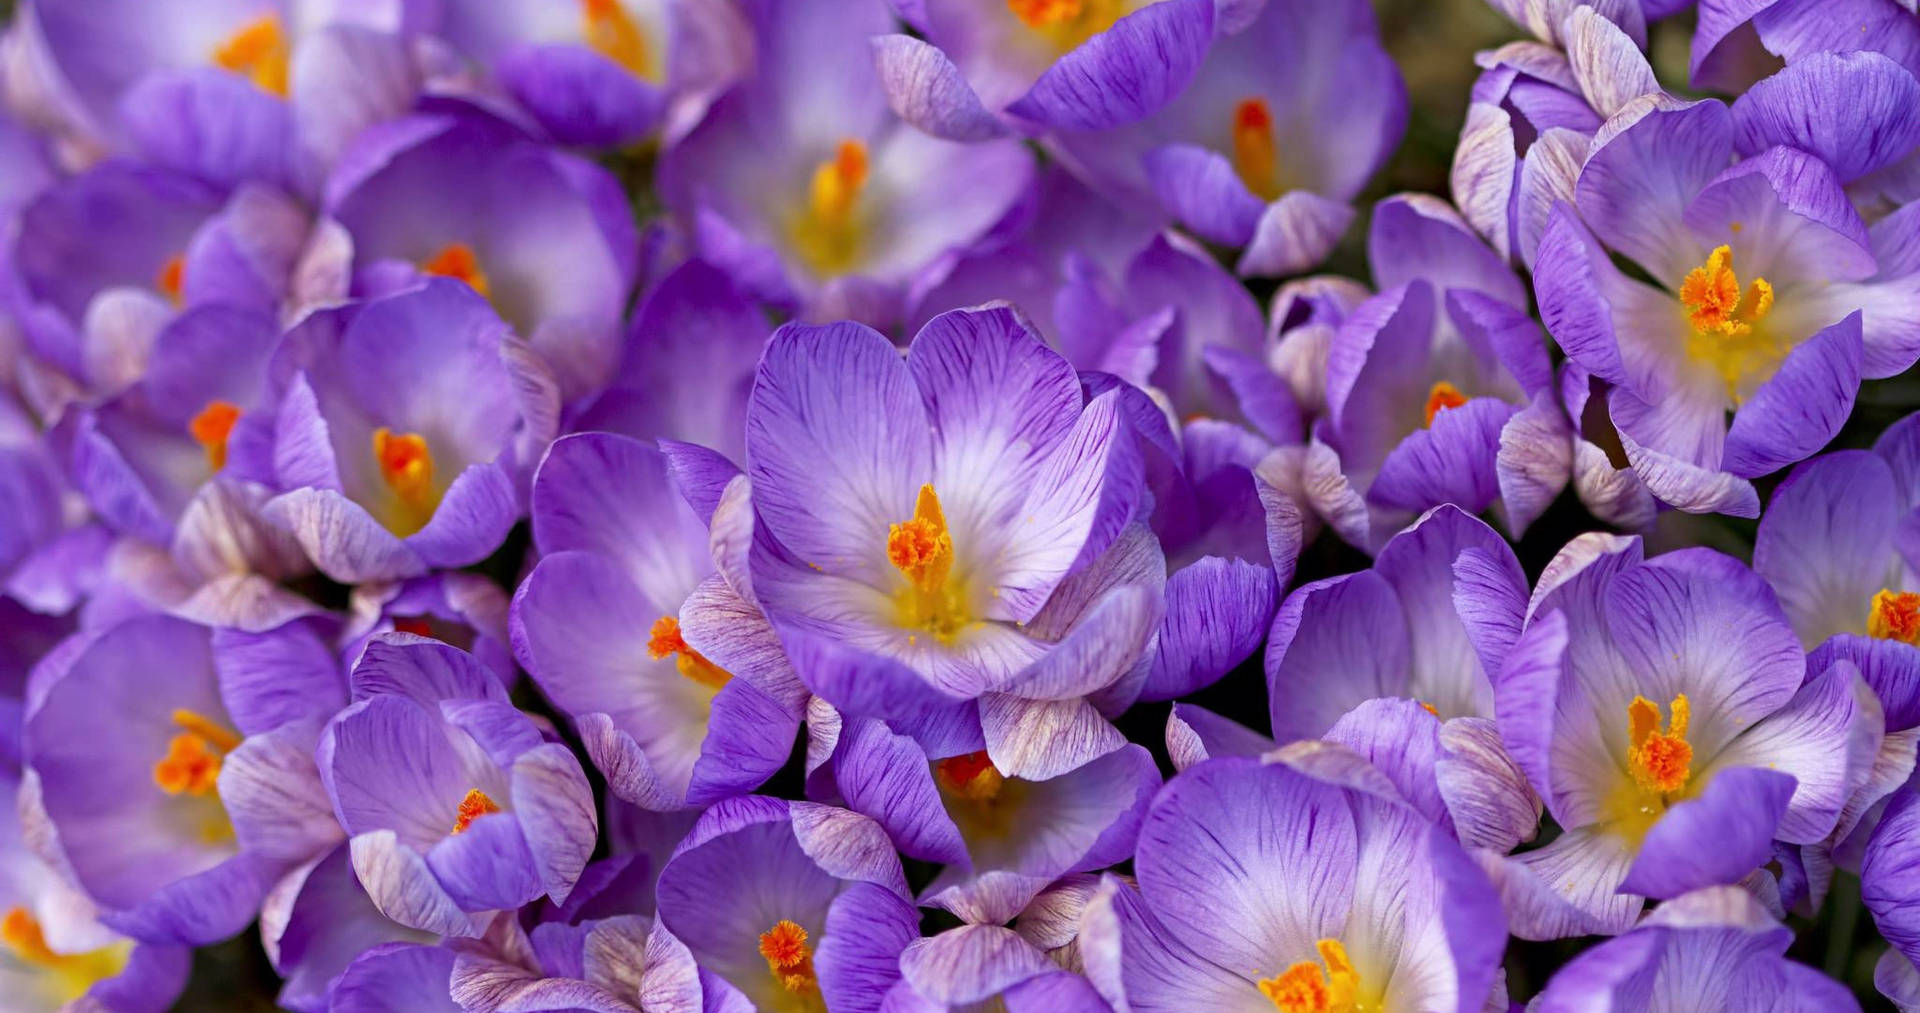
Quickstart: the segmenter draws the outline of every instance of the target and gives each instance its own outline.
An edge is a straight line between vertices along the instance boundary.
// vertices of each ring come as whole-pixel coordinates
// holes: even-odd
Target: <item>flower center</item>
[[[463,797],[457,809],[455,822],[449,835],[458,835],[468,830],[475,821],[484,816],[501,812],[501,808],[484,792],[478,788],[473,788]]]
[[[793,993],[810,993],[818,991],[818,980],[814,969],[806,931],[794,921],[782,919],[759,936],[759,951],[767,962],[770,972],[786,991]]]
[[[930,483],[919,490],[914,517],[891,525],[887,541],[887,558],[904,577],[907,585],[895,596],[899,625],[910,630],[925,630],[943,642],[950,642],[962,629],[974,621],[964,582],[951,574],[956,553],[938,497]]]
[[[177,308],[183,304],[184,268],[184,257],[176,253],[164,262],[155,277],[155,289]]]
[[[1029,29],[1046,40],[1058,51],[1064,52],[1077,46],[1091,36],[1110,27],[1121,14],[1122,0],[1007,0],[1008,9]]]
[[[1006,780],[993,765],[986,752],[982,750],[938,760],[934,772],[937,785],[948,795],[973,803],[990,803],[999,796]]]
[[[433,458],[423,437],[415,433],[393,434],[388,427],[380,427],[373,434],[373,450],[382,478],[394,498],[388,524],[390,529],[404,537],[424,528],[438,504],[438,493],[435,486]]]
[[[658,74],[644,32],[617,0],[580,0],[583,37],[587,46],[620,66],[635,76],[647,80],[657,80]]]
[[[12,907],[0,919],[0,942],[21,963],[49,972],[54,992],[62,1003],[69,1003],[83,995],[96,983],[119,975],[126,966],[131,946],[123,942],[80,954],[59,954],[49,948],[40,925],[30,912],[21,907]]]
[[[215,791],[224,755],[241,745],[241,737],[210,718],[188,709],[176,709],[170,719],[181,731],[169,740],[166,754],[153,767],[153,779],[164,792],[176,795],[208,796]]]
[[[1258,97],[1249,97],[1239,102],[1234,109],[1232,137],[1233,163],[1237,174],[1249,191],[1266,201],[1273,201],[1283,192],[1279,170],[1273,120],[1267,101]]]
[[[238,407],[227,401],[214,399],[190,420],[188,428],[192,438],[202,446],[206,453],[210,471],[219,472],[226,464],[228,440],[234,426],[242,413]]]
[[[677,670],[683,677],[715,690],[722,688],[731,680],[731,674],[714,664],[688,645],[682,637],[677,617],[663,614],[651,627],[648,648],[649,656],[656,660],[674,656]]]
[[[1898,641],[1920,647],[1920,594],[1883,589],[1873,596],[1868,623],[1868,632],[1871,637]]]
[[[465,243],[450,243],[422,263],[421,270],[427,274],[452,278],[465,282],[483,297],[490,297],[489,279],[481,268],[474,250]]]
[[[1738,401],[1773,374],[1791,348],[1763,324],[1774,304],[1774,289],[1764,278],[1755,277],[1743,292],[1733,268],[1730,246],[1718,246],[1702,266],[1689,271],[1678,294],[1692,331],[1685,346],[1690,357],[1716,371],[1726,384],[1730,399]]]
[[[1451,383],[1443,380],[1435,383],[1430,389],[1424,409],[1425,424],[1430,428],[1436,416],[1442,411],[1463,406],[1468,403],[1469,398]]]
[[[1315,944],[1321,961],[1301,961],[1293,964],[1280,974],[1257,982],[1260,990],[1281,1013],[1361,1013],[1365,1008],[1359,998],[1359,977],[1352,965],[1342,944],[1335,939],[1321,939]]]
[[[278,15],[268,13],[244,25],[215,47],[211,59],[215,66],[247,77],[258,87],[271,94],[282,97],[287,96],[290,58],[290,46]]]
[[[819,275],[830,276],[847,272],[859,259],[864,231],[861,198],[869,177],[868,150],[862,141],[848,138],[840,141],[833,156],[819,163],[810,178],[806,208],[796,219],[791,230],[795,246],[802,260]]]
[[[1670,706],[1668,731],[1658,731],[1660,717],[1657,705],[1637,695],[1628,707],[1630,737],[1629,770],[1636,784],[1644,791],[1668,796],[1684,788],[1690,777],[1693,752],[1685,737],[1690,715],[1689,703],[1685,694],[1676,694]]]

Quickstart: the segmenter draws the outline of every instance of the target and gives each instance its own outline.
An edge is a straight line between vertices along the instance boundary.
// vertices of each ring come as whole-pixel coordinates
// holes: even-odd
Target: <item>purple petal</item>
[[[1168,0],[1128,14],[1054,63],[1023,97],[1008,107],[1009,113],[1056,130],[1097,131],[1127,124],[1148,116],[1178,94],[1192,78],[1208,48],[1213,32],[1213,0]]]

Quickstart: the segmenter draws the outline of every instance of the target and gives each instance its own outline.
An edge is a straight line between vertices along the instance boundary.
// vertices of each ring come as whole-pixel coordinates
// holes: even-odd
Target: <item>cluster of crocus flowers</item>
[[[1435,1013],[1860,1009],[1871,994],[1920,1010],[1920,401],[1920,15],[1913,0],[1485,0],[1514,37],[1482,54],[1449,51],[1395,0],[18,0],[0,14],[0,1007],[25,1013],[148,1013],[269,1002],[292,1013]]]

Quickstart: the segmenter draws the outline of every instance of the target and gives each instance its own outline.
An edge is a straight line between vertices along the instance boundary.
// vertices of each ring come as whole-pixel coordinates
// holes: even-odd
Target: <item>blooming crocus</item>
[[[1831,0],[1825,4],[1800,0],[1762,0],[1738,5],[1705,3],[1690,46],[1689,77],[1694,87],[1738,94],[1784,61],[1789,65],[1830,54],[1869,51],[1886,52],[1920,74],[1920,28],[1914,24],[1914,10],[1903,0]]]
[[[750,67],[752,48],[744,20],[733,0],[575,0],[571,2],[466,0],[443,5],[432,30],[463,54],[491,70],[493,78],[558,144],[607,147],[639,141],[662,125],[670,142],[694,125],[716,93]]]
[[[1062,131],[1055,140],[1067,160],[1099,185],[1132,200],[1151,200],[1200,237],[1242,251],[1236,269],[1243,275],[1267,276],[1297,273],[1323,261],[1355,215],[1350,203],[1401,138],[1407,119],[1407,97],[1399,71],[1381,46],[1369,5],[1350,1],[1274,0],[1259,7],[1252,23],[1218,39],[1190,85],[1156,114],[1137,124],[1116,129]]]
[[[696,254],[730,273],[742,288],[764,301],[796,310],[808,320],[854,318],[889,325],[903,315],[908,287],[942,255],[970,247],[1009,213],[1031,184],[1033,156],[1015,140],[998,140],[969,145],[935,139],[901,122],[888,108],[869,51],[869,37],[889,31],[894,24],[882,0],[858,0],[826,5],[758,1],[748,6],[755,46],[755,72],[716,101],[704,122],[662,156],[658,182],[661,196],[691,235]]]
[[[986,1003],[1013,1013],[1106,1013],[1112,1008],[1086,978],[1060,968],[1016,930],[997,925],[966,925],[910,943],[900,956],[901,979],[887,995],[883,1009],[889,1013],[936,1013],[977,1008]]]
[[[1739,882],[1768,858],[1772,840],[1804,845],[1826,838],[1864,771],[1852,758],[1878,733],[1877,705],[1851,662],[1812,669],[1771,590],[1742,564],[1705,548],[1686,549],[1643,561],[1639,539],[1590,534],[1575,539],[1549,564],[1529,603],[1509,602],[1506,613],[1527,619],[1494,684],[1495,708],[1502,739],[1564,833],[1545,847],[1492,864],[1517,935],[1529,938],[1623,931],[1636,919],[1645,897],[1671,898],[1699,887]]]
[[[1114,686],[1134,669],[1158,621],[1166,567],[1150,534],[1130,522],[1139,499],[1140,465],[1114,390],[1087,401],[1072,367],[1035,337],[1011,309],[992,307],[942,314],[919,332],[905,358],[879,334],[856,324],[784,327],[771,338],[748,410],[747,458],[756,522],[752,590],[780,633],[801,682],[845,713],[912,723],[940,756],[985,748],[1002,774],[1043,780],[1118,747],[1122,741],[1087,698]]]
[[[269,369],[281,392],[275,422],[273,462],[278,494],[263,509],[292,533],[319,571],[344,583],[399,579],[477,562],[495,549],[522,510],[517,489],[525,470],[552,434],[558,412],[553,381],[540,361],[466,284],[448,279],[438,279],[396,295],[312,315],[284,338]]]
[[[441,111],[397,121],[364,133],[338,165],[327,183],[325,211],[345,232],[330,232],[339,245],[325,255],[351,264],[351,291],[313,292],[309,298],[382,295],[436,276],[459,280],[483,297],[552,368],[568,400],[598,391],[610,378],[617,359],[621,318],[638,266],[637,238],[625,197],[607,172],[582,158],[542,146],[517,128],[468,106],[451,106]]]
[[[1370,261],[1381,293],[1347,315],[1329,345],[1326,364],[1327,415],[1315,426],[1313,442],[1336,451],[1344,481],[1304,484],[1305,499],[1351,543],[1369,550],[1418,512],[1448,502],[1477,513],[1499,504],[1506,527],[1521,533],[1568,481],[1569,437],[1540,330],[1525,313],[1525,290],[1506,265],[1476,237],[1449,205],[1425,195],[1401,195],[1377,206],[1369,238]],[[1319,447],[1309,447],[1309,457],[1326,455]]]
[[[751,790],[785,765],[807,696],[781,656],[777,637],[760,612],[715,571],[714,554],[707,525],[659,449],[611,434],[579,434],[553,444],[534,482],[534,538],[542,557],[514,597],[511,626],[517,654],[547,697],[580,728],[588,753],[620,797],[655,810],[702,805]]]
[[[1559,969],[1529,1008],[1540,1013],[1675,1013],[1698,1008],[1702,997],[1713,995],[1717,1008],[1744,1013],[1785,1009],[1856,1011],[1861,1007],[1848,989],[1815,969],[1784,958],[1793,936],[1750,892],[1730,885],[1693,891],[1660,905],[1630,932],[1592,947]]]
[[[691,952],[710,988],[709,1001],[744,1001],[768,1013],[822,1013],[826,1010],[875,1010],[898,976],[900,951],[918,935],[918,916],[909,901],[899,861],[880,828],[860,814],[818,805],[746,795],[716,803],[701,818],[661,872],[658,897],[661,922]]]
[[[1212,0],[1013,0],[979,3],[966,0],[934,0],[896,5],[922,38],[900,34],[881,35],[874,40],[874,56],[891,105],[909,122],[933,135],[960,141],[978,141],[1014,132],[1105,129],[1134,122],[1158,110],[1190,81],[1206,55],[1220,16]]]
[[[1171,780],[1148,812],[1134,864],[1138,891],[1109,876],[1082,918],[1081,949],[1089,977],[1109,1000],[1142,1013],[1195,1009],[1313,1011],[1364,1009],[1474,1013],[1506,1002],[1496,974],[1505,940],[1498,899],[1459,845],[1397,799],[1343,779],[1325,780],[1278,761],[1226,756],[1204,762]]]
[[[118,1013],[161,1013],[171,1006],[185,984],[190,952],[183,946],[133,942],[98,923],[95,906],[32,851],[22,837],[15,805],[19,784],[16,770],[0,776],[0,984],[13,1008],[23,1013],[50,1013],[78,1008]]]
[[[1916,216],[1894,215],[1867,229],[1846,199],[1836,168],[1771,132],[1785,93],[1756,98],[1732,112],[1718,102],[1681,103],[1658,95],[1632,100],[1603,126],[1574,184],[1572,202],[1555,204],[1536,258],[1534,280],[1542,318],[1571,361],[1608,385],[1606,407],[1638,477],[1658,499],[1682,509],[1755,515],[1759,504],[1750,480],[1797,461],[1824,445],[1845,421],[1861,378],[1899,373],[1920,353],[1920,326],[1910,310],[1920,271],[1899,249]],[[1832,114],[1844,99],[1830,87],[1827,99],[1796,110],[1793,121]],[[1640,265],[1656,284],[1631,279],[1608,258],[1616,253]],[[1737,143],[1750,156],[1730,166]]]

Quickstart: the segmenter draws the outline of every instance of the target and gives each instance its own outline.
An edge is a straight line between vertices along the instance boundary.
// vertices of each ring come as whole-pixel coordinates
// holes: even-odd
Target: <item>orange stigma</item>
[[[389,525],[397,534],[410,535],[425,526],[437,505],[438,495],[435,488],[433,459],[424,438],[414,433],[394,435],[388,427],[380,427],[373,434],[373,451],[382,479],[392,493],[395,501]]]
[[[1334,939],[1321,939],[1315,945],[1321,961],[1298,961],[1280,974],[1257,982],[1260,992],[1282,1013],[1359,1013],[1359,979],[1342,944]]]
[[[677,670],[684,677],[702,685],[717,690],[725,686],[731,678],[731,674],[715,665],[688,645],[682,637],[677,617],[663,614],[651,627],[648,648],[649,656],[656,660],[674,657]]]
[[[1249,97],[1239,102],[1234,109],[1232,136],[1232,159],[1237,174],[1247,189],[1263,200],[1272,201],[1284,191],[1280,181],[1277,146],[1274,131],[1274,123],[1267,101],[1258,97]]]
[[[1122,13],[1122,0],[1007,0],[1007,8],[1029,30],[1049,42],[1056,51],[1063,53],[1077,46],[1093,35],[1110,28]]]
[[[166,753],[153,767],[153,780],[166,793],[176,795],[208,796],[215,791],[224,756],[241,744],[241,737],[214,721],[194,711],[179,708],[171,714],[172,723],[182,730],[169,740]]]
[[[206,453],[210,471],[219,472],[226,464],[228,441],[232,430],[242,413],[238,407],[229,402],[217,399],[211,401],[190,420],[188,428],[192,438],[202,446]]]
[[[1085,5],[1083,0],[1007,0],[1009,9],[1027,26],[1036,30],[1048,28],[1079,18],[1084,12]]]
[[[277,15],[269,13],[243,25],[214,49],[211,59],[215,66],[248,77],[257,87],[271,94],[282,97],[287,96],[290,59],[290,45]]]
[[[954,579],[955,548],[937,495],[931,484],[924,484],[918,493],[914,517],[890,526],[886,546],[888,561],[905,577],[906,585],[896,596],[900,626],[929,632],[946,642],[974,620],[964,582]]]
[[[454,825],[449,835],[458,835],[468,830],[474,822],[483,816],[502,812],[501,808],[486,794],[477,787],[467,793],[459,804]]]
[[[1873,595],[1868,623],[1868,634],[1873,638],[1899,641],[1911,645],[1920,646],[1920,594],[1884,589]]]
[[[795,246],[802,259],[818,274],[828,276],[845,273],[859,261],[864,230],[860,204],[870,171],[867,147],[861,141],[849,138],[840,141],[832,157],[819,163],[810,177],[806,207],[794,222],[791,231]]]
[[[759,952],[767,962],[770,972],[787,992],[802,993],[818,990],[818,981],[811,958],[811,950],[806,941],[808,936],[804,928],[790,920],[783,919],[759,936]]]
[[[587,46],[637,77],[647,80],[657,80],[658,73],[644,32],[617,0],[580,0],[582,20],[582,36]]]
[[[1445,380],[1434,383],[1429,392],[1424,409],[1425,424],[1430,428],[1435,418],[1441,411],[1460,407],[1468,403],[1469,398],[1453,385]]]
[[[421,270],[427,274],[452,278],[465,282],[483,297],[490,297],[489,279],[480,267],[478,259],[473,249],[464,243],[450,243],[422,263]]]
[[[1628,706],[1630,741],[1628,759],[1630,772],[1640,789],[1665,795],[1674,793],[1685,787],[1691,775],[1692,748],[1685,738],[1690,716],[1690,705],[1684,693],[1675,695],[1669,710],[1669,727],[1665,733],[1658,731],[1660,717],[1657,705],[1638,695]]]
[[[1733,268],[1730,246],[1722,245],[1713,251],[1704,265],[1689,272],[1681,287],[1680,300],[1688,311],[1689,321],[1697,331],[1736,336],[1750,333],[1755,322],[1766,316],[1772,307],[1774,299],[1773,287],[1763,278],[1754,278],[1744,296]]]
[[[168,258],[162,265],[155,278],[155,289],[176,307],[183,304],[184,269],[184,256],[177,254]]]
[[[999,795],[1005,782],[1004,776],[992,764],[987,753],[983,750],[941,759],[935,765],[934,772],[937,785],[949,795],[971,802],[990,802]]]

